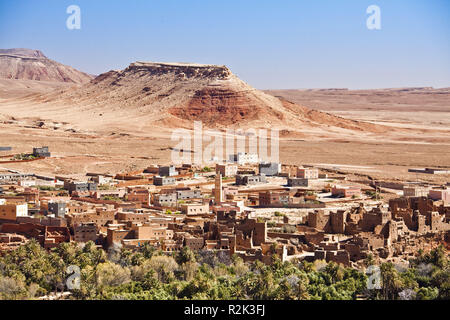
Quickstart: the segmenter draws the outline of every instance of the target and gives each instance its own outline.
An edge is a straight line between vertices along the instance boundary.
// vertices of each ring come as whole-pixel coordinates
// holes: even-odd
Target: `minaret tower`
[[[215,186],[214,195],[216,204],[219,204],[223,202],[223,198],[222,181],[222,175],[219,173],[217,173],[215,179]]]

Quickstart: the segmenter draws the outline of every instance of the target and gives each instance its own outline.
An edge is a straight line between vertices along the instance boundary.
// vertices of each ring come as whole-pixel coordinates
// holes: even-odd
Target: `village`
[[[368,258],[378,263],[389,262],[404,264],[420,250],[426,252],[441,245],[449,248],[450,220],[450,184],[436,185],[406,182],[402,186],[384,187],[374,181],[365,184],[343,174],[306,165],[289,165],[260,162],[258,154],[237,153],[226,162],[204,167],[190,164],[175,165],[149,165],[145,170],[133,172],[120,172],[114,175],[91,172],[82,180],[61,176],[48,176],[4,170],[0,170],[0,254],[4,254],[34,239],[46,250],[65,242],[87,243],[92,240],[100,249],[123,248],[137,250],[147,244],[167,254],[178,252],[187,247],[194,251],[206,250],[229,256],[238,255],[245,262],[261,261],[265,264],[271,264],[275,255],[282,261],[332,261],[347,267],[361,268]],[[52,157],[48,147],[34,148],[32,154],[21,157],[20,162]]]

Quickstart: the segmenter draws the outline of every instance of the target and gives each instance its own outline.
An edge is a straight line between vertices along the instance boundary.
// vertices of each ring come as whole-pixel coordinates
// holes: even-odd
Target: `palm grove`
[[[41,296],[68,290],[68,266],[75,266],[80,270],[79,286],[70,289],[72,299],[209,299],[257,299],[348,300],[360,298],[375,299],[450,299],[450,280],[449,259],[443,247],[437,248],[428,253],[418,252],[417,257],[411,260],[408,268],[401,269],[388,262],[379,266],[381,283],[380,289],[367,290],[367,276],[363,271],[342,267],[334,263],[317,262],[282,262],[275,257],[272,265],[265,265],[258,261],[250,264],[235,256],[231,258],[218,252],[206,251],[193,252],[186,247],[178,253],[167,255],[145,244],[138,252],[116,247],[107,251],[96,247],[91,241],[83,246],[75,243],[64,243],[49,251],[42,248],[36,241],[32,240],[25,245],[0,257],[0,299],[35,299]],[[366,259],[366,267],[374,263],[370,257]]]

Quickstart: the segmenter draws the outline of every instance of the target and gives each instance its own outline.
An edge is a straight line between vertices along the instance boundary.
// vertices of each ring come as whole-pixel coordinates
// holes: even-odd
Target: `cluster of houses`
[[[402,196],[385,201],[374,201],[369,187],[348,183],[310,166],[301,167],[276,163],[258,163],[257,155],[237,154],[230,163],[219,163],[211,170],[187,164],[175,167],[171,165],[150,166],[144,170],[113,175],[88,173],[84,181],[58,176],[49,178],[18,173],[0,172],[0,252],[14,249],[34,238],[45,248],[52,248],[63,242],[74,241],[80,243],[91,241],[106,249],[116,246],[139,250],[145,243],[168,253],[188,247],[194,250],[212,250],[240,256],[246,261],[258,260],[270,264],[274,255],[283,260],[298,259],[334,261],[349,266],[358,264],[370,255],[376,259],[386,259],[411,255],[419,248],[427,249],[439,243],[447,243],[450,226],[450,186],[437,187],[405,186]]]

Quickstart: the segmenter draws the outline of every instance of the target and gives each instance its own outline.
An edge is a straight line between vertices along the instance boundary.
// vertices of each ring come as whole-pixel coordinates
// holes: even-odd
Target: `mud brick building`
[[[135,202],[139,202],[144,204],[149,205],[151,201],[151,193],[146,189],[140,189],[136,188],[129,190],[129,191],[127,195],[127,200],[130,201]]]
[[[98,237],[97,234],[98,229],[96,224],[94,223],[83,223],[76,225],[73,227],[74,233],[74,241],[84,243],[90,241],[96,242]]]
[[[23,217],[28,216],[28,205],[25,203],[11,203],[7,202],[1,205],[0,206],[0,222],[3,221],[15,221],[17,217]]]
[[[329,214],[327,215],[324,210],[314,210],[316,211],[308,213],[307,224],[308,226],[316,229],[320,231],[329,231],[331,227],[330,226],[330,219]]]
[[[34,238],[46,249],[55,247],[64,242],[70,242],[71,238],[69,228],[65,227],[45,226],[40,225],[36,224],[27,223],[19,224],[11,224],[7,223],[2,225],[0,231],[6,233],[14,233],[23,235],[29,238]]]
[[[137,210],[129,211],[118,211],[115,216],[116,220],[120,223],[133,222],[141,223],[145,223],[149,221],[153,215],[152,213],[148,212],[138,212],[142,209],[135,209]]]
[[[257,219],[247,218],[242,223],[235,225],[236,235],[236,239],[237,245],[240,245],[244,247],[260,246],[262,242],[263,243],[267,241],[267,222],[257,222]]]
[[[23,192],[22,192],[17,195],[23,197],[25,202],[30,203],[36,204],[39,203],[39,191],[38,189],[30,188],[25,188]]]
[[[5,233],[0,233],[0,253],[5,252],[11,251],[16,249],[20,246],[25,244],[29,241],[28,240],[25,236],[17,234]]]
[[[365,259],[370,252],[380,249],[385,247],[385,240],[383,235],[377,235],[370,233],[361,232],[353,237],[350,241],[345,244],[345,250],[349,252],[351,261],[357,261],[363,259]]]
[[[67,222],[65,218],[51,217],[46,216],[48,217],[19,217],[16,219],[16,223],[20,224],[24,223],[28,223],[41,225],[45,226],[66,227],[67,227]]]
[[[234,164],[216,164],[216,169],[215,167],[216,173],[217,174],[221,174],[223,178],[224,177],[232,177],[236,175],[238,170],[238,166]]]
[[[125,224],[110,224],[107,229],[107,243],[108,247],[109,247],[116,243],[117,244],[121,244],[123,239],[134,239],[134,230],[128,229]]]
[[[173,238],[173,230],[170,230],[165,227],[162,227],[157,224],[153,224],[149,224],[141,225],[135,225],[130,228],[134,231],[134,238],[140,240],[156,240],[163,241],[168,240]]]
[[[362,220],[361,221],[360,226],[362,231],[367,232],[373,232],[377,226],[382,226],[389,222],[392,218],[392,214],[387,208],[381,207],[377,207],[370,211],[365,213]]]
[[[209,204],[195,203],[189,203],[187,204],[182,204],[181,207],[181,211],[183,214],[190,215],[195,215],[208,214],[209,212]]]
[[[123,197],[127,194],[125,189],[123,188],[118,188],[120,189],[110,190],[98,190],[93,193],[92,197],[96,199],[103,199],[107,197],[114,198],[125,198]]]
[[[344,210],[339,210],[336,212],[325,213],[325,210],[316,210],[308,214],[307,222],[308,226],[327,233],[333,233],[342,234],[346,233],[347,217],[350,214]]]
[[[394,218],[399,218],[403,219],[405,223],[410,230],[416,231],[420,234],[424,234],[428,232],[437,232],[449,230],[450,226],[450,222],[449,217],[450,207],[446,206],[440,201],[436,201],[423,197],[409,197],[407,198],[403,198],[391,199],[389,202],[389,208],[391,211]]]
[[[196,251],[202,249],[205,245],[205,241],[203,238],[191,237],[187,237],[185,238],[184,239],[184,246],[188,247],[192,250]]]
[[[291,199],[290,194],[288,191],[284,192],[268,191],[264,192],[260,192],[259,195],[259,206],[273,206],[278,205],[282,207],[283,206],[287,206],[291,203]]]
[[[69,214],[86,212],[90,208],[87,203],[74,202],[70,202],[66,204],[66,209],[67,209],[66,213]]]
[[[332,196],[339,197],[345,197],[343,198],[352,197],[357,197],[361,196],[361,188],[357,187],[345,186],[334,186],[332,189]]]
[[[69,214],[66,217],[69,226],[72,226],[83,223],[94,223],[98,226],[105,226],[110,223],[114,223],[116,212],[115,210],[105,210],[101,208],[97,208],[95,211],[91,211]]]
[[[181,251],[184,246],[184,244],[182,240],[165,240],[161,245],[161,249],[166,252],[177,252]]]
[[[443,204],[450,204],[450,188],[439,188],[435,189],[430,189],[429,192],[428,197],[433,200],[441,200],[445,203]]]
[[[296,173],[297,178],[308,179],[318,179],[319,175],[319,173],[318,169],[310,168],[297,168],[297,175]]]

